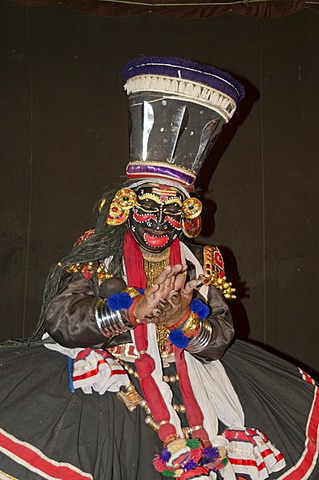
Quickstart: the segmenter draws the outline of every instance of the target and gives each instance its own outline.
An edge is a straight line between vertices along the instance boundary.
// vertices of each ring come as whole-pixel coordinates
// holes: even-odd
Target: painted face
[[[177,189],[162,185],[149,184],[141,187],[136,191],[137,197],[137,202],[131,213],[130,222],[130,227],[133,234],[139,245],[149,251],[155,252],[160,252],[167,248],[179,234],[182,228],[182,206],[184,198],[183,194]]]

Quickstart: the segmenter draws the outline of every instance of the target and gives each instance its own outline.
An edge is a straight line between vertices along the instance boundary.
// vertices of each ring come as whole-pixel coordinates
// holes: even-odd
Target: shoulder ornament
[[[112,277],[113,275],[108,273],[105,265],[103,261],[96,261],[94,262],[91,261],[87,262],[82,262],[74,264],[68,265],[66,269],[67,273],[82,273],[85,279],[89,280],[95,275],[96,275],[100,283],[107,279]],[[78,246],[82,244],[94,235],[96,229],[90,229],[83,233],[77,240],[74,244],[74,246]]]
[[[205,285],[207,286],[212,285],[218,289],[219,289],[226,299],[233,299],[237,297],[234,294],[235,290],[236,289],[232,287],[232,283],[227,281],[225,274],[224,261],[220,251],[217,247],[208,245],[206,245],[203,250],[203,266],[204,274],[200,276],[201,284],[196,288],[200,288],[201,285]]]

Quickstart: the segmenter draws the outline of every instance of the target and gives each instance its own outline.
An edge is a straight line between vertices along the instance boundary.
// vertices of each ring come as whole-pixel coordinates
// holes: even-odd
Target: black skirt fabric
[[[85,394],[80,389],[72,393],[69,384],[68,359],[63,355],[41,346],[4,349],[0,351],[0,478],[12,477],[21,480],[59,479],[64,480],[160,480],[165,478],[153,468],[152,462],[154,455],[163,448],[155,432],[145,425],[145,411],[139,407],[130,413],[113,392]],[[279,472],[270,476],[270,480],[319,480],[319,468],[315,463],[318,453],[319,400],[317,388],[308,376],[292,365],[251,344],[237,341],[226,353],[222,362],[243,406],[247,427],[254,427],[264,432],[267,436],[285,456],[287,466]],[[243,475],[237,478],[250,478]]]
[[[246,427],[255,427],[262,431],[283,454],[286,462],[286,468],[269,477],[280,480],[302,480],[308,478],[312,480],[319,480],[319,466],[316,462],[318,456],[319,438],[319,393],[314,381],[307,374],[288,362],[260,348],[245,342],[237,341],[226,353],[222,361],[226,371],[243,406],[246,422]]]

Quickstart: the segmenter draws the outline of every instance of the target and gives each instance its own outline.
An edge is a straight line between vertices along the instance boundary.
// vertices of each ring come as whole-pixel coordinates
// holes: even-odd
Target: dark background
[[[103,17],[84,13],[59,5],[31,7],[3,0],[0,4],[1,138],[0,204],[1,208],[0,231],[0,289],[1,321],[0,340],[31,335],[37,321],[45,279],[50,266],[64,255],[78,236],[91,225],[92,209],[104,189],[116,182],[124,172],[128,156],[127,101],[123,86],[122,68],[126,62],[139,55],[180,56],[212,65],[230,72],[244,83],[247,93],[234,118],[225,128],[200,174],[197,182],[205,205],[204,230],[198,241],[221,246],[226,262],[227,276],[237,287],[238,299],[231,302],[239,337],[265,345],[313,373],[319,370],[318,325],[319,294],[318,287],[318,139],[319,15],[305,8],[297,13],[277,18],[258,17],[229,14],[199,19],[175,18],[148,13],[140,15]]]

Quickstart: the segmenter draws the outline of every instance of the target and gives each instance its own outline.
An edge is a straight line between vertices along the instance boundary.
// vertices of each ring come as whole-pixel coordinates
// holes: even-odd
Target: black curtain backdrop
[[[312,372],[319,371],[318,326],[318,176],[318,76],[319,16],[304,4],[296,13],[278,17],[229,14],[193,19],[147,13],[118,16],[92,15],[51,2],[37,2],[38,7],[4,0],[0,4],[1,119],[0,234],[1,277],[0,281],[1,321],[0,340],[31,335],[37,321],[45,279],[50,266],[64,255],[82,232],[91,227],[93,206],[105,188],[116,183],[124,173],[128,154],[127,101],[123,86],[122,68],[127,61],[141,54],[185,57],[227,70],[244,83],[247,94],[235,117],[225,129],[206,162],[197,182],[204,205],[204,229],[199,242],[220,245],[226,261],[227,277],[236,285],[238,298],[230,303],[239,337],[263,344]],[[265,2],[279,5],[284,2]],[[74,2],[63,2],[70,7]]]

